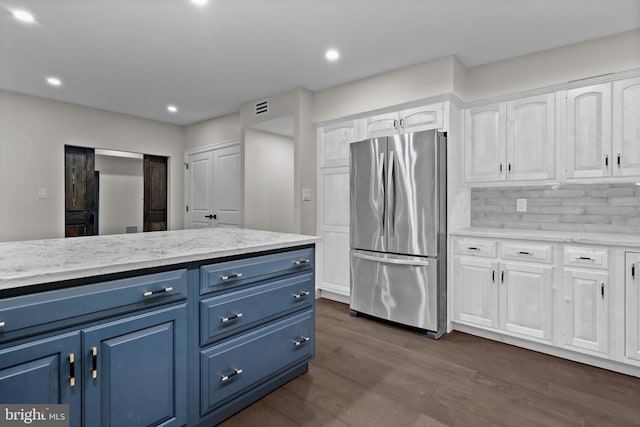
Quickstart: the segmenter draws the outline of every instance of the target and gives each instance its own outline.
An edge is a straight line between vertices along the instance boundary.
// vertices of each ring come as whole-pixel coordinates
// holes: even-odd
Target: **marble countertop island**
[[[115,273],[184,263],[311,244],[321,240],[317,237],[238,228],[225,228],[219,228],[82,237],[9,242],[0,242],[0,290],[16,288],[25,286],[83,278]]]

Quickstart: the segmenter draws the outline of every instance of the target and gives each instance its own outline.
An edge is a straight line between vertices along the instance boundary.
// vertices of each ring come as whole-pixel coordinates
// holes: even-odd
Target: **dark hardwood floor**
[[[486,426],[640,426],[640,379],[457,332],[447,335],[436,342],[419,333],[362,317],[352,318],[347,305],[321,299],[317,303],[316,330],[316,358],[310,363],[310,371],[267,396],[223,423],[224,427],[243,426],[428,426],[432,427],[451,426],[477,427]]]

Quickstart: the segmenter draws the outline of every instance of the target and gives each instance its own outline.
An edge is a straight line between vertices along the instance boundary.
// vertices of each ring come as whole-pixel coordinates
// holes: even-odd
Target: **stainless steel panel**
[[[351,227],[350,240],[351,247],[361,249],[377,251],[386,251],[385,226],[386,207],[385,200],[385,189],[387,137],[361,141],[350,145],[350,223]]]
[[[385,254],[363,251],[351,250],[351,309],[363,313],[400,323],[432,331],[438,331],[438,259]]]
[[[435,130],[410,134],[397,135],[389,139],[388,148],[387,199],[387,221],[386,228],[388,252],[420,256],[438,257],[439,206],[438,175],[438,135]]]

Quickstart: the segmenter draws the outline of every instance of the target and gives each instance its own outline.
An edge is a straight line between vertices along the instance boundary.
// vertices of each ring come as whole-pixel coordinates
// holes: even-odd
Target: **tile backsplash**
[[[640,234],[640,186],[633,184],[566,184],[552,186],[471,188],[471,226],[476,227],[509,228],[541,230],[600,232],[611,233]],[[527,207],[526,212],[516,212],[516,199],[526,199]]]

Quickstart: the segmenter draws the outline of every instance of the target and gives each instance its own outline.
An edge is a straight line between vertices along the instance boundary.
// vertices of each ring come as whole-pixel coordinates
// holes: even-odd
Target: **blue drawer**
[[[186,269],[153,274],[130,278],[80,286],[22,296],[0,299],[0,341],[18,338],[24,329],[35,327],[37,333],[47,330],[51,330],[75,323],[80,319],[84,322],[107,315],[113,315],[125,306],[140,309],[180,299],[185,299],[187,294]]]
[[[201,282],[201,294],[224,290],[282,275],[312,270],[314,263],[314,249],[310,248],[254,257],[209,265],[200,268]]]
[[[260,285],[217,296],[201,301],[200,306],[200,316],[201,346],[247,329],[276,315],[290,311],[312,306],[314,296],[314,282],[312,273],[304,273]]]
[[[201,416],[235,397],[244,391],[285,368],[311,359],[314,353],[313,318],[313,311],[309,310],[222,343],[201,352]]]

